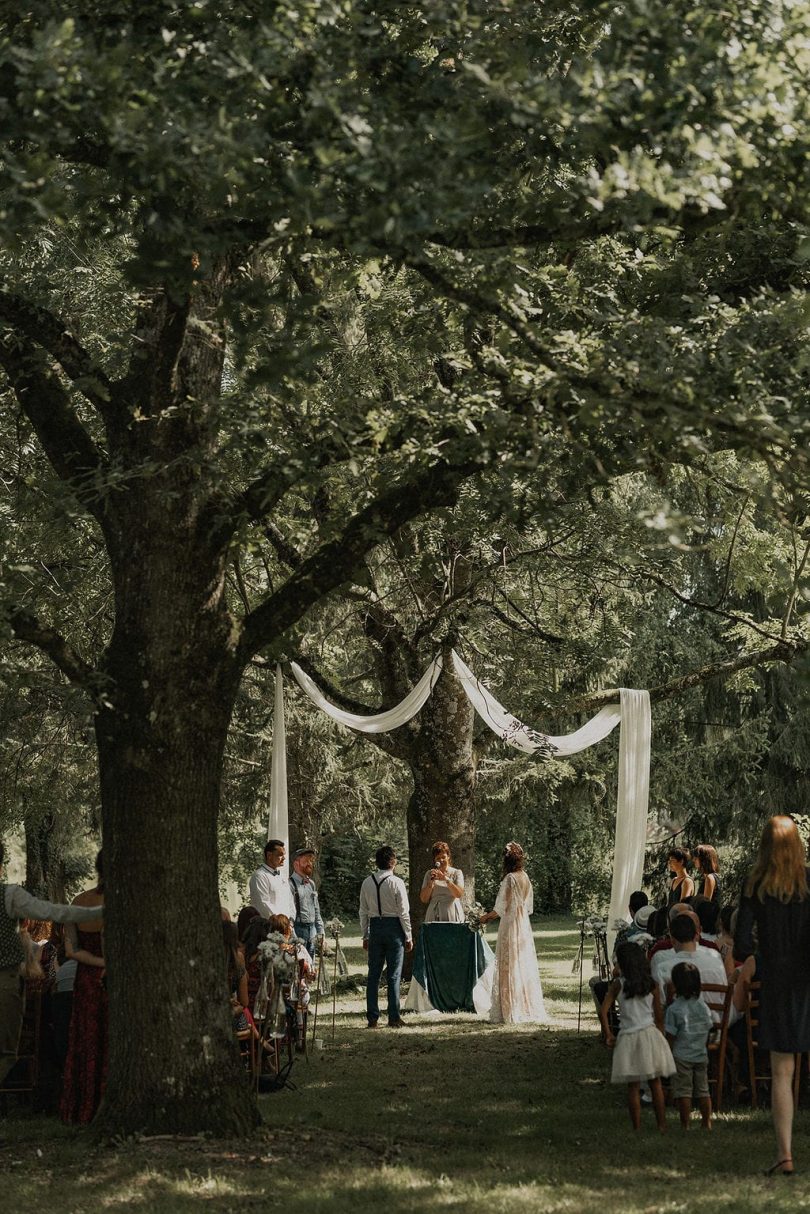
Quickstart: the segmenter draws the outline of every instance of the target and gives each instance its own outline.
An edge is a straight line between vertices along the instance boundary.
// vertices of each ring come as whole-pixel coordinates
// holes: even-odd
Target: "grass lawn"
[[[69,1214],[130,1208],[169,1214],[283,1209],[288,1214],[394,1214],[457,1211],[467,1214],[580,1211],[584,1214],[710,1211],[786,1211],[810,1207],[810,1145],[806,1141],[806,1112],[798,1113],[795,1152],[800,1173],[792,1180],[763,1178],[759,1173],[774,1157],[768,1114],[735,1109],[716,1120],[713,1134],[701,1133],[698,1121],[685,1137],[672,1110],[667,1137],[657,1135],[651,1112],[645,1111],[641,1134],[632,1134],[624,1103],[625,1090],[609,1086],[609,1055],[598,1043],[596,1018],[585,999],[582,1033],[576,1033],[577,977],[571,971],[579,936],[570,920],[537,920],[535,930],[542,979],[553,1028],[494,1027],[471,1016],[409,1017],[404,1030],[365,1031],[364,1004],[359,993],[339,999],[334,1044],[331,1039],[331,1002],[320,1007],[318,1032],[326,1047],[293,1068],[297,1088],[261,1098],[265,1126],[249,1142],[136,1140],[114,1149],[95,1146],[87,1134],[46,1119],[15,1115],[2,1126],[0,1208],[4,1214]],[[363,973],[363,955],[356,926],[344,943],[352,972]]]

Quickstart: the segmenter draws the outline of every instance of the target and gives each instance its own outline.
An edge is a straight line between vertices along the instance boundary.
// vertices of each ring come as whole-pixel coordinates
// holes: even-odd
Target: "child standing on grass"
[[[693,1094],[697,1100],[704,1130],[711,1130],[711,1115],[712,1109],[708,1081],[708,1062],[707,1041],[714,1024],[711,1012],[701,997],[701,981],[700,972],[695,965],[684,962],[673,967],[671,978],[677,996],[666,1011],[665,1028],[677,1068],[677,1074],[673,1084],[673,1094],[678,1104],[681,1126],[685,1131],[689,1128]]]
[[[661,1078],[673,1074],[677,1070],[672,1054],[663,1034],[663,1018],[659,994],[644,950],[632,942],[620,944],[616,951],[616,960],[620,975],[610,986],[601,1007],[600,1015],[607,1045],[614,1049],[611,1082],[628,1084],[628,1106],[634,1131],[640,1129],[641,1111],[640,1086],[642,1081],[649,1081],[658,1130],[663,1133],[666,1127],[664,1096]],[[617,1000],[619,1009],[620,1023],[618,1038],[613,1035],[607,1014]]]

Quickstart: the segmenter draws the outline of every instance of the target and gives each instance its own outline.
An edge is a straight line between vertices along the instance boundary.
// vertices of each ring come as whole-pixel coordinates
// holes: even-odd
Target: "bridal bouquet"
[[[482,904],[477,902],[465,905],[465,922],[469,929],[474,932],[483,932],[484,925],[481,921],[482,916],[486,913]]]

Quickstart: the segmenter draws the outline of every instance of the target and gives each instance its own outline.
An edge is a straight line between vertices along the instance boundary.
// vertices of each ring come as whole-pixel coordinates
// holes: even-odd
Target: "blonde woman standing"
[[[772,1118],[776,1136],[776,1161],[766,1174],[793,1175],[792,1144],[794,1054],[810,1051],[810,885],[804,845],[792,817],[780,815],[772,817],[764,828],[756,860],[744,884],[735,932],[734,953],[738,961],[744,961],[754,953],[754,926],[757,930],[757,978],[761,983],[759,1046],[770,1051],[772,1076],[771,1091]]]

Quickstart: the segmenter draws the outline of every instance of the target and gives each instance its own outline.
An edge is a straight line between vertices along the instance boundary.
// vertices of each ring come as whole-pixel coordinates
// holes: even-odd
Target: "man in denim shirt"
[[[324,927],[319,904],[318,893],[313,881],[314,864],[316,853],[313,848],[304,847],[295,851],[293,858],[293,871],[290,878],[290,888],[294,898],[296,911],[294,922],[294,934],[303,942],[311,957],[315,958],[318,939],[323,937]]]

